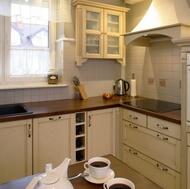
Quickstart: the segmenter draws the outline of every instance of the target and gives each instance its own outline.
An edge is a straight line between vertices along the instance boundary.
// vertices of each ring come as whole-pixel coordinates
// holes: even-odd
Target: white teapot
[[[46,173],[43,174],[33,178],[26,188],[27,189],[74,189],[71,183],[68,179],[68,167],[71,160],[72,159],[66,158],[65,159],[59,166],[52,170],[52,165],[50,164],[46,164]]]

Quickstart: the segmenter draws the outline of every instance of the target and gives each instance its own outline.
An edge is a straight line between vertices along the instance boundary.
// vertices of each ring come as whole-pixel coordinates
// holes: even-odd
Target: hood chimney
[[[172,39],[178,39],[190,36],[190,9],[188,5],[187,0],[152,0],[152,2],[148,10],[145,15],[136,27],[130,32],[125,35],[125,43],[126,45],[130,44],[133,40],[139,41],[139,37],[141,42],[146,38],[146,42],[148,38],[148,40],[156,39],[159,37],[163,36],[168,37]]]

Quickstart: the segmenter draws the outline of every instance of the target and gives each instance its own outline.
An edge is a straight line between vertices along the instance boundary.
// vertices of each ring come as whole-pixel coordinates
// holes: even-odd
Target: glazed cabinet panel
[[[52,168],[56,167],[67,157],[71,158],[71,117],[70,113],[65,115],[61,115],[49,117],[38,118],[33,120],[33,130],[34,134],[33,143],[33,169],[34,173],[44,172],[45,168],[45,164],[50,163],[52,163]]]
[[[115,132],[114,134],[115,120],[115,113],[114,109],[103,109],[105,110],[101,110],[91,111],[87,113],[88,121],[87,127],[88,133],[88,159],[95,156],[102,156],[108,154],[114,154],[114,141]]]
[[[76,24],[76,40],[75,59],[78,66],[87,61],[87,59],[114,59],[121,63],[125,60],[124,42],[124,38],[121,34],[125,33],[126,28],[125,21],[125,15],[128,9],[121,7],[113,6],[96,2],[96,3],[88,1],[83,2],[79,0],[75,0],[71,2],[75,7],[76,21],[75,26]]]
[[[0,183],[9,182],[7,181],[14,180],[20,178],[25,177],[32,174],[32,121],[33,120],[29,119],[28,120],[14,121],[10,122],[6,122],[0,123]]]

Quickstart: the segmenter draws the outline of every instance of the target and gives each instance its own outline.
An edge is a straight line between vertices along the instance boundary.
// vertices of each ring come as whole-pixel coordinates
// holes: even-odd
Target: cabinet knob
[[[57,117],[50,117],[49,120],[54,121],[61,119],[61,116]]]
[[[158,134],[157,133],[157,138],[161,139],[162,140],[168,140],[168,138],[167,137],[163,137]]]
[[[138,153],[133,151],[132,149],[129,149],[129,152],[134,155],[137,155]]]
[[[139,118],[131,115],[128,116],[132,119],[138,120],[137,119]]]
[[[163,171],[168,171],[168,169],[166,168],[164,168],[158,164],[157,163],[157,168]]]
[[[89,128],[91,125],[91,116],[89,114]]]
[[[134,129],[138,129],[138,126],[131,124],[129,124],[130,127]]]
[[[32,130],[31,125],[30,123],[28,126],[28,137],[30,138],[32,134]]]
[[[168,127],[160,125],[161,124],[157,124],[157,127],[164,130],[168,130]]]

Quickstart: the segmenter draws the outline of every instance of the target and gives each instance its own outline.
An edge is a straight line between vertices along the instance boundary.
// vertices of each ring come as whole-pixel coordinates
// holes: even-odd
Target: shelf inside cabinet
[[[76,162],[82,161],[85,160],[85,150],[78,150],[80,151],[76,151]]]
[[[85,113],[76,113],[76,123],[81,123],[85,121]]]
[[[75,161],[77,162],[86,160],[86,117],[85,119],[86,113],[84,112],[80,112],[75,114],[75,137],[74,141],[75,153],[74,151],[75,155]]]

